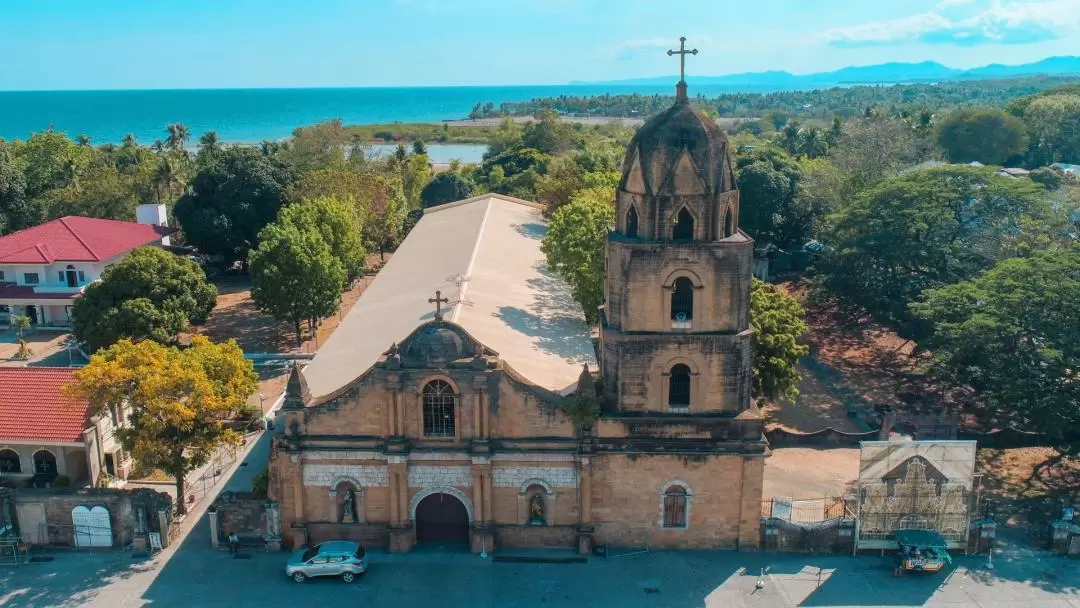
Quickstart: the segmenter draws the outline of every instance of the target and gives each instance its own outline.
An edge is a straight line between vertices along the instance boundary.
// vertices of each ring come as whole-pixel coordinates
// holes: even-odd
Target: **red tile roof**
[[[45,442],[81,442],[83,432],[89,425],[89,403],[64,395],[63,387],[73,381],[74,368],[24,367],[0,367],[0,442],[7,440],[29,440]]]
[[[96,262],[105,260],[138,247],[159,241],[164,236],[176,231],[171,228],[124,221],[100,219],[78,216],[66,216],[49,222],[0,237],[0,263],[45,264],[56,262]]]

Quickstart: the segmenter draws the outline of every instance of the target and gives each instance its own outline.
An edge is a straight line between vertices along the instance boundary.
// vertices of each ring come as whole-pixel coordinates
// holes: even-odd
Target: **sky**
[[[932,60],[960,69],[994,63],[1019,64],[1055,55],[1080,54],[1080,0],[292,0],[0,0],[0,90],[507,85],[599,81],[676,74],[679,62],[665,54],[684,35],[701,54],[688,60],[688,76],[771,70],[810,73],[854,65]]]

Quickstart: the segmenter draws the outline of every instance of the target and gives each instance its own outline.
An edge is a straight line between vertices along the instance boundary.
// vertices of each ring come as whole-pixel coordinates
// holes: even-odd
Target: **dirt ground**
[[[13,330],[1,330],[0,335],[0,364],[7,363],[15,365],[22,365],[39,360],[62,348],[69,338],[69,334],[61,331],[27,331],[24,335],[27,345],[32,353],[30,360],[22,361],[13,359],[19,350],[19,346],[17,336]]]
[[[213,341],[223,341],[234,337],[246,353],[315,353],[318,345],[325,343],[375,276],[371,273],[355,282],[352,288],[342,294],[341,307],[338,314],[322,320],[317,331],[317,339],[310,334],[306,325],[302,326],[305,339],[301,346],[297,348],[295,331],[289,323],[277,321],[257,309],[250,295],[250,279],[246,277],[223,279],[215,282],[219,293],[217,303],[207,323],[194,329],[196,333],[210,337]],[[378,255],[369,256],[368,267],[374,267],[378,262]]]
[[[813,448],[777,448],[765,459],[763,497],[767,499],[778,496],[806,499],[845,495],[851,491],[858,477],[859,461],[859,448],[847,448],[818,449]]]

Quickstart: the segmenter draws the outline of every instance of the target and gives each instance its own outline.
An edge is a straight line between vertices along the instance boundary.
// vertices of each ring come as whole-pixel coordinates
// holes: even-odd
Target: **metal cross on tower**
[[[680,82],[685,82],[685,63],[686,55],[697,55],[699,51],[697,49],[687,50],[685,47],[686,37],[680,37],[680,50],[676,51],[674,50],[668,50],[667,53],[669,56],[680,55]]]
[[[449,299],[441,297],[441,290],[436,290],[435,298],[429,298],[428,302],[436,304],[435,320],[442,320],[442,316],[441,305],[444,303],[449,303]]]

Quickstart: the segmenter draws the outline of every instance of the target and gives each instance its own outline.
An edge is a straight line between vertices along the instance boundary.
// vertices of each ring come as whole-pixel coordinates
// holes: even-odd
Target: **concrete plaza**
[[[403,556],[372,551],[370,572],[351,585],[334,578],[296,584],[283,575],[284,554],[253,553],[246,559],[232,559],[227,553],[208,551],[203,524],[176,551],[145,562],[121,552],[59,554],[54,562],[27,565],[5,571],[0,578],[0,606],[208,606],[331,606],[335,605],[472,607],[580,606],[659,607],[938,606],[950,608],[1020,606],[1031,608],[1080,607],[1080,571],[1074,562],[1022,553],[998,557],[993,570],[984,569],[985,557],[957,557],[954,569],[938,575],[893,577],[890,559],[876,556],[844,557],[784,556],[719,552],[658,552],[611,559],[594,558],[585,564],[496,563],[464,552],[421,551]],[[759,578],[765,585],[760,591],[754,587]]]

